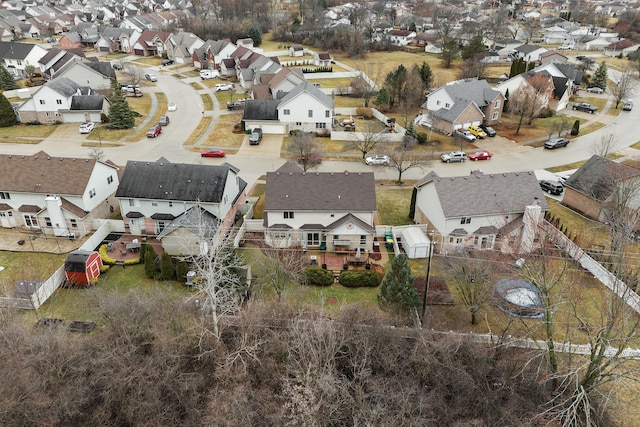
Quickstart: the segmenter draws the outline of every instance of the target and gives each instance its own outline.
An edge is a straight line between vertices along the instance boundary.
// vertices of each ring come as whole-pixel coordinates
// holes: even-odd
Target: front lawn
[[[0,138],[0,142],[5,142],[4,139],[25,137],[30,138],[39,138],[44,139],[51,135],[60,125],[39,125],[17,124],[16,125],[2,128],[2,135]],[[28,143],[27,139],[24,143]]]

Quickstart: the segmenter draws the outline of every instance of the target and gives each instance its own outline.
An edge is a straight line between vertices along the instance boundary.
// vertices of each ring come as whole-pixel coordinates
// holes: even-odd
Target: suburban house
[[[19,155],[0,155],[0,168],[4,173],[0,174],[0,228],[23,228],[39,230],[48,236],[83,236],[94,229],[93,220],[110,216],[113,212],[117,202],[114,196],[119,183],[117,166],[109,162],[100,161],[93,158],[74,158],[52,157],[42,151],[31,156]]]
[[[553,50],[549,50],[540,54],[540,60],[542,66],[549,63],[567,63],[568,59],[566,56],[557,51]]]
[[[116,194],[119,201],[122,216],[125,222],[125,227],[131,234],[156,237],[161,240],[164,250],[173,255],[191,255],[199,253],[203,241],[204,229],[208,229],[206,237],[213,233],[221,233],[225,236],[238,218],[238,205],[245,203],[247,183],[239,177],[239,170],[228,163],[219,166],[172,163],[161,157],[157,162],[146,162],[128,161]]]
[[[548,50],[547,48],[541,46],[525,44],[522,44],[514,49],[516,58],[523,59],[527,62],[536,62],[540,61],[540,55]]]
[[[101,27],[100,37],[95,44],[96,48],[101,52],[120,53],[133,53],[133,48],[141,33],[137,30],[133,29],[121,28]]]
[[[73,122],[80,123],[89,121],[100,122],[102,114],[108,114],[108,101],[105,96],[99,94],[91,87],[79,85],[64,76],[49,81],[38,89],[29,100],[25,101],[18,109],[19,121],[25,123],[36,121],[43,123],[65,122]]]
[[[565,194],[563,198],[563,204],[593,219],[603,222],[609,221],[616,199],[616,194],[627,194],[632,198],[628,201],[628,207],[635,209],[640,208],[640,195],[637,190],[640,184],[640,171],[624,164],[615,162],[600,156],[594,155],[583,165],[577,171],[573,173],[565,183]],[[639,223],[636,227],[640,227]]]
[[[439,88],[429,94],[426,101],[421,106],[423,110],[415,120],[416,124],[423,125],[450,134],[456,129],[466,128],[471,125],[479,125],[483,123],[490,125],[500,122],[504,100],[504,95],[498,91],[490,87],[486,80],[470,80],[453,82]]]
[[[406,46],[411,43],[416,36],[416,31],[397,29],[390,29],[386,34],[392,44],[396,46]]]
[[[55,73],[53,79],[65,77],[71,80],[75,83],[82,86],[88,86],[96,90],[110,90],[112,79],[116,78],[115,71],[110,63],[84,60],[80,58],[68,62]]]
[[[635,53],[640,48],[640,44],[631,40],[627,39],[623,39],[619,41],[608,45],[604,48],[603,53],[606,56],[616,56],[621,55],[625,57],[631,53]]]
[[[544,29],[544,44],[562,44],[566,42],[572,41],[571,37],[568,30],[559,26],[555,25]]]
[[[263,133],[280,134],[286,134],[295,130],[306,132],[312,132],[322,135],[330,135],[334,114],[333,99],[309,82],[303,82],[286,93],[280,99],[252,100],[245,101],[243,120],[245,129],[252,129],[256,127],[262,127]]]
[[[84,46],[82,39],[79,33],[75,32],[67,32],[58,40],[58,44],[61,49],[82,49]]]
[[[534,226],[549,207],[535,175],[532,171],[510,173],[484,174],[478,170],[467,176],[441,177],[432,171],[415,184],[413,198],[415,204],[410,215],[417,224],[426,224],[440,236],[439,241],[441,251],[449,251],[461,249],[500,249],[504,251],[520,251],[523,245],[522,239],[526,237],[525,247],[529,248],[531,236],[535,234]],[[529,217],[525,218],[525,211],[530,211]]]
[[[273,247],[302,247],[308,249],[325,250],[331,252],[345,253],[358,248],[372,250],[375,233],[374,221],[376,210],[375,182],[373,173],[329,172],[304,172],[296,165],[288,161],[278,170],[267,173],[266,181],[264,214],[265,242]]]
[[[5,42],[3,40],[0,44],[0,61],[12,76],[26,77],[25,67],[29,66],[38,67],[38,62],[47,52],[45,49],[35,44],[16,42]]]
[[[204,44],[204,41],[194,34],[189,32],[178,32],[180,33],[170,35],[165,43],[167,56],[168,58],[173,60],[179,64],[191,64],[193,61],[193,53]]]
[[[238,48],[228,40],[209,40],[193,51],[192,60],[194,67],[199,70],[204,69],[216,69],[220,70],[220,65],[223,59],[227,58]]]
[[[77,59],[82,59],[86,58],[81,48],[69,51],[55,48],[51,48],[47,52],[38,62],[38,66],[43,77],[48,80],[54,76],[59,69],[63,68],[68,63]]]
[[[167,32],[148,30],[144,30],[134,45],[134,54],[140,56],[161,56],[166,50],[166,42],[171,34]]]

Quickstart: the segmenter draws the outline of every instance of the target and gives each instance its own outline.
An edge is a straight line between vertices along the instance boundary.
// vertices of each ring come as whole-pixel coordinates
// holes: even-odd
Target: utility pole
[[[423,293],[423,299],[422,310],[420,319],[423,321],[426,310],[427,301],[427,297],[429,286],[431,264],[433,253],[433,249],[434,243],[432,239],[433,235],[429,236],[429,247],[428,260],[425,281],[425,285]]]

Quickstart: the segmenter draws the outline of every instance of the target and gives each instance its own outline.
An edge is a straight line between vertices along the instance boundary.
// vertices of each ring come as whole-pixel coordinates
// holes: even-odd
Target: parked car
[[[121,83],[122,90],[125,92],[133,93],[134,92],[141,92],[140,86],[139,85],[125,84],[123,87]]]
[[[225,153],[222,149],[213,148],[201,152],[201,157],[225,157]]]
[[[220,74],[218,70],[208,69],[202,69],[204,70],[200,70],[200,76],[202,80],[206,80],[210,79],[217,78],[221,75]]]
[[[157,126],[153,126],[147,131],[146,136],[149,138],[154,138],[160,135],[162,131],[162,127],[159,125],[155,125]]]
[[[463,162],[467,160],[467,156],[465,152],[459,151],[451,151],[453,152],[446,153],[441,155],[441,159],[442,161],[447,163],[454,162]]]
[[[478,151],[472,154],[468,155],[468,159],[474,161],[483,160],[487,160],[491,159],[493,155],[489,152],[484,150],[480,151]]]
[[[564,189],[563,185],[559,182],[555,182],[546,180],[540,180],[539,184],[542,190],[548,193],[548,194],[559,195],[563,193]]]
[[[477,138],[483,139],[487,137],[487,135],[484,130],[479,127],[480,126],[470,125],[467,130],[474,136]]]
[[[174,64],[174,61],[170,59],[163,59],[161,63],[162,66],[166,66]]]
[[[153,74],[145,74],[145,79],[152,82],[157,82],[157,77]]]
[[[591,93],[601,94],[605,91],[601,88],[596,86],[597,87],[590,87],[586,90]]]
[[[112,64],[112,68],[116,70],[123,70],[124,68],[124,66],[120,63],[115,62],[113,63]]]
[[[260,128],[254,128],[249,138],[249,141],[250,145],[258,145],[260,142],[262,138],[262,129]]]
[[[594,114],[597,112],[598,108],[588,103],[584,102],[581,103],[573,104],[572,109],[575,110],[585,112],[592,114]]]
[[[385,165],[385,166],[389,165],[389,160],[390,160],[388,155],[372,155],[374,156],[369,156],[365,159],[365,163],[368,165]]]
[[[546,149],[554,149],[562,147],[566,147],[569,143],[571,141],[567,138],[563,137],[555,137],[557,138],[552,138],[546,141],[544,145],[545,150]]]
[[[79,132],[82,134],[87,134],[91,132],[95,127],[95,123],[93,122],[85,122],[87,123],[82,123],[79,127]]]
[[[479,127],[490,137],[495,137],[496,135],[496,131],[490,126],[483,124]]]
[[[241,102],[237,101],[232,103],[227,103],[227,109],[230,111],[242,109],[244,108],[244,102]]]
[[[454,137],[458,136],[469,142],[472,142],[476,140],[476,137],[469,132],[469,131],[462,129],[456,129],[454,132]]]
[[[225,91],[234,89],[235,87],[233,83],[226,84],[224,83],[219,83],[214,85],[214,91]]]
[[[161,116],[159,120],[159,125],[163,126],[163,127],[168,125],[170,122],[170,121],[169,117],[165,115],[166,116]]]
[[[168,107],[168,111],[175,111],[177,110],[177,106],[176,103],[172,103],[174,102],[170,103],[169,103]]]
[[[632,99],[628,99],[624,102],[623,106],[623,110],[626,111],[631,111],[633,107],[633,101]]]

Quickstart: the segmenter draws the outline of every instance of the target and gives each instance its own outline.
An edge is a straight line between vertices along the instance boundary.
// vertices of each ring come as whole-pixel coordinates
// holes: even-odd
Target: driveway
[[[264,134],[262,139],[258,145],[249,145],[249,135],[245,135],[243,142],[237,153],[238,156],[253,156],[261,158],[266,157],[272,158],[273,157],[279,158],[281,154],[283,139],[283,135]]]

